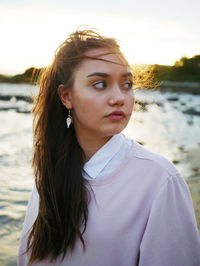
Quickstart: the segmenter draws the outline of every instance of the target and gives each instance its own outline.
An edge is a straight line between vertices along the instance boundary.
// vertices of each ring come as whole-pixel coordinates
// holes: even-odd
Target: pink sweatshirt
[[[81,242],[78,239],[75,250],[72,255],[67,254],[62,261],[60,256],[55,261],[51,263],[47,260],[32,264],[37,266],[50,265],[55,266],[59,265],[66,266],[200,266],[200,240],[196,224],[190,193],[186,184],[172,164],[163,157],[150,152],[140,145],[133,141],[132,147],[118,168],[110,175],[96,179],[88,179],[94,192],[95,198],[91,192],[92,199],[89,205],[89,216],[87,228],[84,234],[84,238],[86,245],[86,250],[84,253]],[[38,213],[38,195],[36,189],[34,189],[30,198],[21,238],[19,254],[22,254],[26,246],[27,233],[31,227]],[[18,266],[28,265],[28,257],[25,255],[19,255]]]

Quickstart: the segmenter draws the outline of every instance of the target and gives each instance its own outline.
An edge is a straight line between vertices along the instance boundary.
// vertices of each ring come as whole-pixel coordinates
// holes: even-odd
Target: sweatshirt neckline
[[[125,168],[124,167],[128,161],[129,158],[135,148],[135,144],[133,140],[131,140],[132,142],[132,147],[131,145],[130,149],[125,157],[122,161],[120,165],[111,173],[107,175],[104,177],[93,179],[85,177],[83,178],[88,181],[88,183],[92,186],[99,186],[111,183],[118,179],[119,174],[118,176],[119,171],[120,173],[121,168]]]

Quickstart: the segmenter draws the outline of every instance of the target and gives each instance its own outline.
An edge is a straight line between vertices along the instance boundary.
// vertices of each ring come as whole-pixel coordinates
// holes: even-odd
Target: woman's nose
[[[112,90],[112,93],[110,97],[109,102],[112,105],[123,105],[124,103],[125,98],[123,93],[119,86],[115,86]]]

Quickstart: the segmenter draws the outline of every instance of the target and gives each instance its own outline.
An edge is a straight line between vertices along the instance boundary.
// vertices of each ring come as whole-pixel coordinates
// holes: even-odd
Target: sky
[[[22,73],[29,67],[43,67],[49,65],[53,58],[56,48],[74,31],[78,28],[91,28],[108,37],[113,37],[118,39],[123,51],[131,63],[136,64],[154,64],[173,65],[175,61],[184,56],[191,57],[200,53],[200,15],[199,17],[200,4],[200,0],[101,0],[97,1],[93,0],[12,0],[0,0],[0,73],[10,75]]]

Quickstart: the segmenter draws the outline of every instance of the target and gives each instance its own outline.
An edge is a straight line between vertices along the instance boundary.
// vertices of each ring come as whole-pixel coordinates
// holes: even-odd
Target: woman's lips
[[[123,111],[115,111],[106,116],[108,118],[112,120],[120,120],[124,118],[125,116],[125,115]]]

